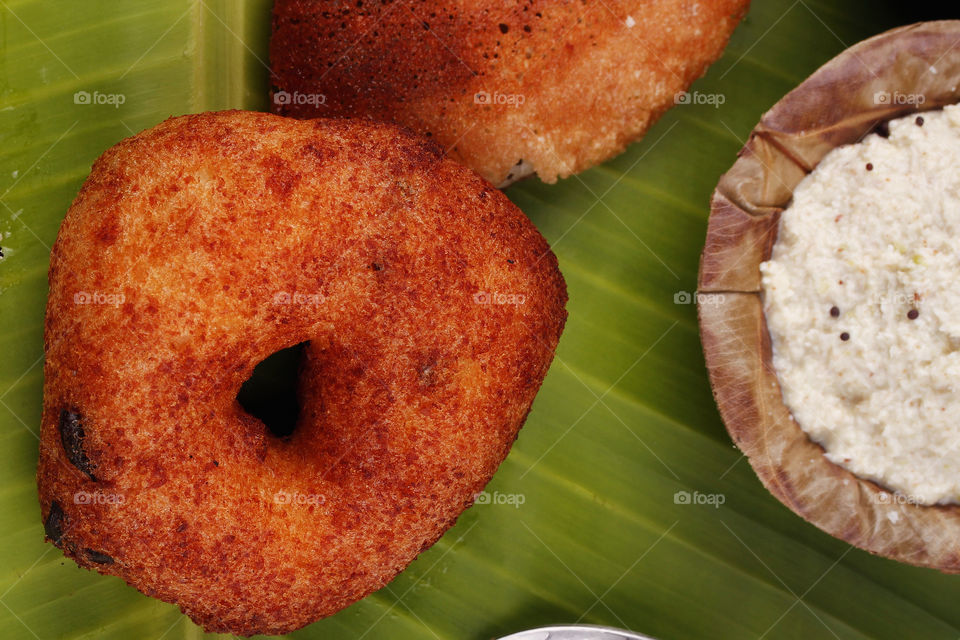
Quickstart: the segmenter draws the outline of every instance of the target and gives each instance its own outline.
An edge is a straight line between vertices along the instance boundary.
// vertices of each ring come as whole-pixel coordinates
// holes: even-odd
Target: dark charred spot
[[[311,156],[322,162],[327,160],[331,154],[330,154],[328,150],[311,143],[302,147],[301,151],[304,156]]]
[[[114,559],[110,555],[86,547],[84,550],[85,557],[92,562],[99,564],[114,564]]]
[[[374,270],[375,271],[382,271],[383,269],[383,265],[379,263],[373,262],[375,263],[371,263],[370,268]]]
[[[502,34],[507,34],[509,31],[509,27],[508,25],[504,23],[500,23],[499,25],[499,29]]]
[[[98,229],[96,233],[96,237],[99,242],[107,246],[112,245],[116,242],[120,232],[120,225],[115,215],[108,218]]]
[[[434,363],[421,366],[418,370],[418,375],[422,381],[429,381],[433,373],[433,368],[436,364]]]
[[[147,478],[147,482],[146,486],[151,489],[156,489],[165,485],[170,480],[166,471],[157,461],[152,461],[149,463],[142,466],[151,472]]]
[[[66,516],[60,505],[57,501],[52,501],[50,508],[44,527],[46,537],[56,546],[60,547],[62,543],[64,525],[66,520]]]
[[[92,480],[96,481],[93,471],[96,467],[90,460],[84,449],[85,433],[82,424],[82,415],[74,408],[61,410],[59,418],[59,428],[61,439],[61,443],[66,454],[68,461]]]
[[[276,154],[270,154],[259,163],[266,173],[265,187],[281,198],[287,198],[298,185],[302,179],[302,175],[291,167],[288,162]]]
[[[419,384],[426,387],[430,387],[436,385],[440,380],[441,374],[439,364],[439,354],[435,353],[423,354],[416,368],[417,372],[417,377]]]
[[[873,132],[884,138],[888,138],[890,134],[889,124],[886,120],[877,124],[874,128]]]
[[[515,264],[515,261],[512,259],[507,259],[507,262],[510,264]]]
[[[446,153],[443,148],[431,140],[423,141],[423,144],[419,145],[419,152],[414,159],[420,162],[432,163],[445,157]]]

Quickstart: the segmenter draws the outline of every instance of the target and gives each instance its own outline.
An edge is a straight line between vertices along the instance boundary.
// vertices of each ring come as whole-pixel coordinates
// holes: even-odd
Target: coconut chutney
[[[960,502],[960,106],[899,118],[857,143],[833,149],[797,187],[790,205],[783,211],[770,260],[761,264],[764,312],[773,350],[773,363],[787,408],[810,438],[823,446],[829,460],[897,492],[895,499],[924,504]]]

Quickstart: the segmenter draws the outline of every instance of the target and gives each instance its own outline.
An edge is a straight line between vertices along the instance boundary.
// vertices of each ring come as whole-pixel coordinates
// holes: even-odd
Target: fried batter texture
[[[614,156],[644,133],[721,54],[731,34],[749,6],[749,0],[441,0],[332,3],[321,0],[275,0],[270,54],[275,90],[271,101],[274,112],[295,117],[363,117],[396,122],[432,137],[452,156],[500,186],[535,172],[549,184]]]
[[[253,112],[219,112],[174,118],[114,146],[101,157],[66,216],[52,254],[45,332],[46,354],[43,419],[38,484],[47,537],[80,566],[120,577],[144,593],[174,603],[206,630],[242,634],[289,632],[347,606],[384,585],[450,527],[492,476],[516,437],[552,359],[564,323],[565,285],[546,241],[520,211],[490,184],[442,155],[440,148],[392,125],[344,120],[301,121]],[[300,422],[290,438],[277,438],[240,406],[235,397],[257,363],[276,351],[308,340],[300,380]]]

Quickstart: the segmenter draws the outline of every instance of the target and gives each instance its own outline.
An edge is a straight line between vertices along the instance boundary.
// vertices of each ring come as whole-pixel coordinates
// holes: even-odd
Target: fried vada
[[[731,34],[749,6],[749,0],[581,0],[510,2],[487,0],[444,0],[331,3],[320,0],[275,0],[270,50],[273,90],[271,107],[276,113],[296,117],[365,117],[399,123],[433,138],[452,156],[500,187],[534,172],[549,184],[621,153],[629,143],[640,138],[665,110],[684,99],[686,89],[720,56]]]
[[[146,594],[174,604],[210,632],[283,634],[338,611],[386,584],[448,529],[493,475],[514,441],[550,364],[565,320],[565,286],[554,255],[533,225],[506,197],[474,173],[446,158],[437,146],[393,125],[345,120],[296,120],[269,114],[233,111],[176,117],[116,145],[101,156],[66,215],[52,253],[45,330],[46,362],[38,486],[46,537],[82,567],[119,577]],[[306,343],[299,379],[300,415],[293,434],[279,438],[237,402],[238,391],[258,363],[281,349]]]

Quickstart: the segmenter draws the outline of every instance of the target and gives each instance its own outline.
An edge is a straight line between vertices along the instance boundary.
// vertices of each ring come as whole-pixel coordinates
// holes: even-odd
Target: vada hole
[[[280,438],[290,436],[294,431],[299,418],[300,407],[297,392],[299,375],[305,347],[309,342],[302,343],[275,352],[256,365],[250,378],[243,383],[237,396],[237,400],[244,410],[264,423],[271,435]]]

